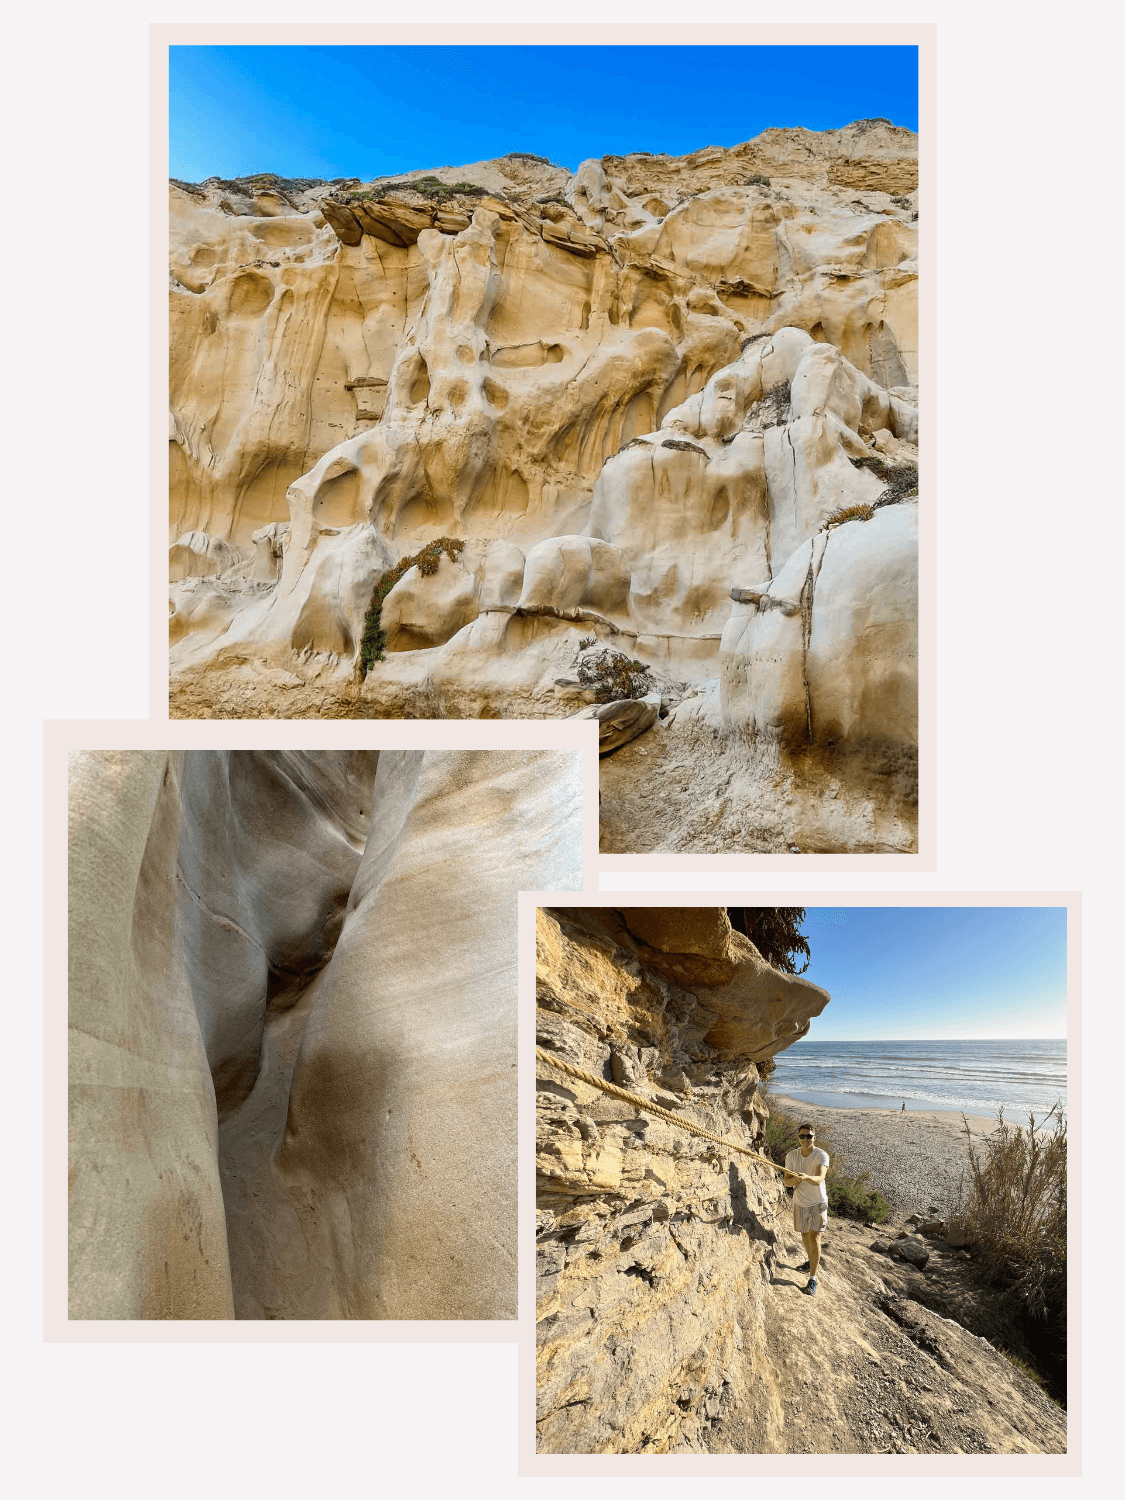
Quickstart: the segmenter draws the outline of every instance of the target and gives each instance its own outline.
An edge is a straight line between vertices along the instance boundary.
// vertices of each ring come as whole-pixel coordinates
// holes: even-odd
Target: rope
[[[632,1106],[639,1111],[658,1117],[689,1132],[734,1152],[740,1153],[773,1169],[784,1173],[786,1168],[738,1144],[715,1134],[678,1115],[551,1055],[536,1045],[536,1055],[540,1061],[576,1079]]]

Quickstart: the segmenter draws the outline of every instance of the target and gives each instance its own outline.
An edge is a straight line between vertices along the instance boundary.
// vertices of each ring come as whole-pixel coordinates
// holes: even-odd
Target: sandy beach
[[[966,1138],[961,1114],[935,1110],[902,1111],[876,1108],[836,1108],[811,1104],[772,1092],[767,1095],[769,1105],[799,1119],[808,1119],[831,1132],[830,1152],[845,1161],[850,1174],[870,1171],[870,1187],[879,1189],[896,1210],[896,1216],[934,1210],[944,1214],[954,1201],[966,1160]],[[996,1127],[996,1119],[990,1116],[968,1115],[966,1119],[975,1141],[990,1134]]]

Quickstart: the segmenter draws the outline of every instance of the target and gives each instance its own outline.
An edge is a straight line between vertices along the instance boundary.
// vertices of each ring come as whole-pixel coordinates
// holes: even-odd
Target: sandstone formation
[[[830,1218],[817,1297],[805,1297],[801,1249],[778,1173],[572,1079],[544,1062],[537,1075],[537,1426],[539,1451],[555,1453],[717,1452],[1063,1452],[1066,1444],[1065,1414],[989,1343],[967,1330],[952,1281],[960,1271],[951,1254],[906,1232],[895,1260],[865,1226]],[[803,1036],[830,998],[812,983],[771,969],[719,909],[605,908],[541,909],[537,929],[537,1040],[539,1048],[750,1149],[760,1142],[767,1112],[756,1064]]]
[[[515,1317],[515,894],[521,888],[581,887],[581,758],[570,752],[83,752],[72,757],[70,785],[70,1317],[84,1319],[474,1319]]]
[[[589,708],[561,688],[584,681],[601,705],[660,695],[660,714],[630,735],[607,734],[603,751],[643,738],[737,786],[730,810],[678,808],[655,829],[643,814],[648,776],[627,757],[621,794],[604,797],[607,850],[731,848],[889,851],[915,848],[917,479],[916,136],[884,121],[859,121],[839,131],[771,130],[744,144],[674,158],[643,153],[583,162],[575,172],[523,155],[372,184],[257,179],[172,185],[171,566],[172,713],[181,716],[557,717]]]

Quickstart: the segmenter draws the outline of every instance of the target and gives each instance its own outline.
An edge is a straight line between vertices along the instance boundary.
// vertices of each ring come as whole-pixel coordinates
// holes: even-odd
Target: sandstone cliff
[[[961,1327],[955,1287],[870,1248],[877,1241],[865,1227],[830,1218],[818,1296],[805,1297],[801,1241],[794,1235],[780,1175],[576,1081],[544,1062],[537,1076],[537,1323],[538,1447],[542,1452],[1065,1452],[1064,1413],[984,1340]],[[830,999],[823,989],[771,969],[718,909],[604,908],[540,910],[537,929],[537,1042],[544,1051],[639,1094],[728,1140],[753,1148],[766,1118],[756,1064],[802,1036]],[[953,1261],[938,1269],[955,1282]]]
[[[515,1316],[515,892],[520,888],[581,886],[581,769],[576,754],[544,752],[187,752],[85,752],[72,757],[70,785],[70,1317],[86,1319],[271,1318],[510,1318]]]
[[[643,761],[625,754],[605,810],[605,848],[909,850],[915,846],[917,469],[916,136],[878,120],[835,131],[771,130],[746,144],[673,158],[642,153],[585,162],[573,173],[526,154],[369,184],[256,179],[172,185],[171,562],[172,713],[289,716],[562,716],[607,705],[606,750],[642,732],[673,762],[697,766],[707,804],[702,823],[690,798],[654,818]],[[622,719],[614,700],[649,698],[654,711]],[[428,560],[418,554],[441,537],[453,543]],[[380,579],[395,581],[371,614]]]

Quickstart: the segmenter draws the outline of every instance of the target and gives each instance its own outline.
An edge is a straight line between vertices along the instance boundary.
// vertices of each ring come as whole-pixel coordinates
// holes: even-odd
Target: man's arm
[[[820,1185],[825,1180],[829,1165],[828,1163],[821,1163],[813,1174],[795,1174],[795,1180],[805,1181],[815,1185]]]

